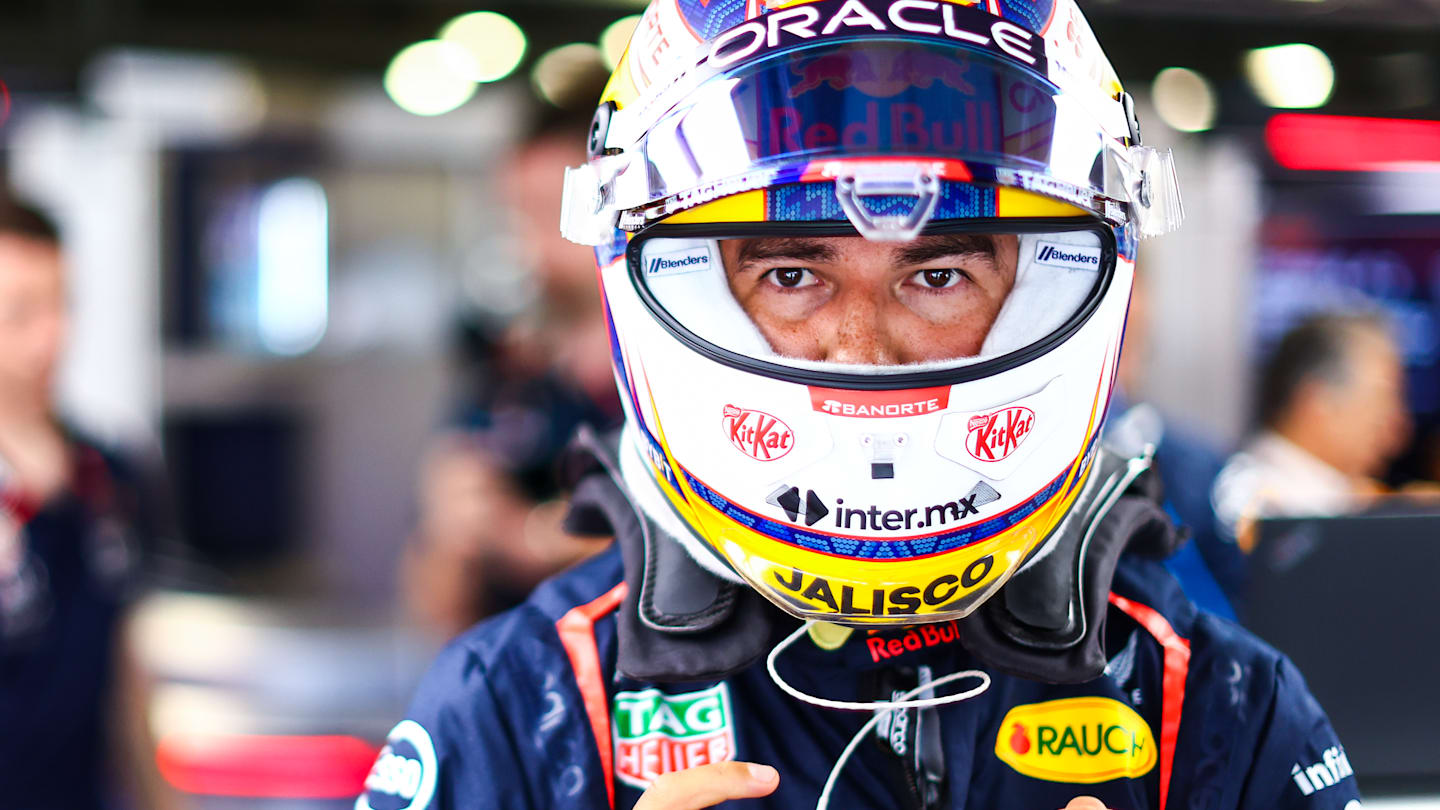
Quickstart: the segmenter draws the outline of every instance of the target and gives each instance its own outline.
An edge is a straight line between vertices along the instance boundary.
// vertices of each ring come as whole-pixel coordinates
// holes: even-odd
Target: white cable
[[[767,671],[775,684],[792,697],[810,704],[825,708],[852,711],[873,711],[878,709],[923,708],[957,702],[977,696],[985,691],[990,686],[990,678],[988,674],[978,670],[969,670],[945,676],[929,684],[927,688],[932,688],[942,682],[948,682],[962,676],[975,677],[983,681],[981,685],[967,692],[936,698],[930,698],[913,701],[902,699],[898,701],[854,702],[835,701],[808,695],[791,686],[779,676],[775,664],[778,655],[808,630],[816,622],[812,621],[807,622],[780,643],[768,654],[766,662]]]
[[[943,705],[968,700],[985,692],[991,684],[991,677],[981,670],[968,670],[952,673],[916,687],[902,695],[898,700],[866,702],[835,701],[808,695],[791,686],[779,676],[775,664],[778,655],[808,631],[815,621],[808,621],[774,647],[767,656],[766,667],[773,682],[790,696],[800,701],[825,708],[852,711],[873,711],[873,715],[852,738],[831,770],[816,806],[816,810],[827,810],[832,792],[841,770],[864,738],[882,718],[888,717],[896,709],[921,708]],[[942,697],[911,700],[918,694],[931,691],[940,686],[966,678],[975,678],[980,681],[979,685],[967,691]]]
[[[902,695],[899,701],[855,705],[891,706],[875,713],[862,727],[850,741],[833,767],[817,803],[816,810],[827,810],[832,790],[845,763],[865,737],[881,719],[892,714],[895,707],[916,707],[963,701],[979,695],[988,689],[991,680],[988,674],[978,670],[968,670],[950,674],[919,686]],[[980,685],[968,691],[939,698],[911,701],[907,700],[920,693],[932,690],[936,687],[961,679],[972,677],[981,679]]]

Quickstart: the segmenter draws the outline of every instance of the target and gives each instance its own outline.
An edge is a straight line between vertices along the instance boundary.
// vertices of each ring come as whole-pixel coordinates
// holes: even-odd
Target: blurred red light
[[[1279,164],[1287,169],[1321,171],[1411,171],[1423,169],[1440,170],[1440,121],[1370,118],[1288,113],[1274,116],[1267,124],[1264,137],[1270,153]]]
[[[174,787],[189,794],[254,798],[347,798],[359,795],[379,748],[358,738],[340,736],[187,735],[166,737],[157,746],[156,761],[162,776]]]

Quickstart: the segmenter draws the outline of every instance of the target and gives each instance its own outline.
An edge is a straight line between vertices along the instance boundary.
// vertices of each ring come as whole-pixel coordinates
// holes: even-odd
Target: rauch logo
[[[616,775],[621,781],[641,789],[647,788],[661,775],[707,764],[734,759],[735,744],[731,707],[726,685],[722,683],[708,689],[680,694],[665,694],[656,689],[618,693],[613,701],[612,734],[615,745]]]
[[[1035,414],[1031,409],[1021,406],[1014,406],[991,414],[972,416],[968,423],[969,432],[966,442],[967,451],[976,459],[982,461],[999,461],[1009,456],[1030,435],[1035,425]]]
[[[998,731],[994,749],[997,757],[1019,773],[1046,781],[1087,784],[1142,776],[1154,768],[1158,760],[1156,745],[1149,725],[1130,707],[1113,699],[1100,697],[1080,697],[1016,706],[1007,712]]]
[[[762,412],[731,405],[724,406],[722,425],[732,445],[752,458],[761,461],[772,461],[788,455],[794,444],[794,435],[789,426],[778,418]]]

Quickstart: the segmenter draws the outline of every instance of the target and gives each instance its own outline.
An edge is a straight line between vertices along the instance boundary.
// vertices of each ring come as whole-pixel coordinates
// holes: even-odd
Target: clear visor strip
[[[867,702],[836,701],[809,695],[797,689],[784,680],[777,671],[776,662],[780,654],[803,636],[807,636],[815,621],[806,622],[773,648],[766,658],[767,671],[774,684],[790,696],[805,703],[823,708],[850,711],[869,711],[875,713],[850,740],[830,772],[816,806],[816,810],[827,810],[834,787],[843,768],[860,744],[877,724],[897,710],[938,706],[961,702],[978,696],[988,690],[991,684],[991,677],[981,670],[964,670],[947,675],[921,685],[903,694],[898,700]],[[979,681],[978,685],[966,691],[941,697],[917,697],[946,684],[972,678]]]
[[[656,219],[729,194],[768,186],[776,170],[759,168],[747,175],[711,185],[715,191],[703,193],[690,190],[655,200],[648,194],[621,193],[617,187],[622,175],[639,175],[628,171],[630,161],[620,156],[620,164],[610,163],[618,158],[601,158],[590,164],[566,169],[560,231],[564,237],[579,244],[596,246],[613,242],[618,227],[633,231]],[[1117,199],[1094,194],[1048,177],[1012,171],[999,172],[999,176],[1021,178],[1011,185],[1069,202],[1118,224],[1134,221],[1140,237],[1147,238],[1174,232],[1183,222],[1185,216],[1172,150],[1143,146],[1106,149],[1109,172],[1119,178]],[[919,228],[885,224],[891,239],[910,239]],[[846,211],[861,232],[879,230],[866,225],[863,209],[856,205],[856,211]],[[916,211],[924,212],[932,195],[927,188],[922,193],[911,192],[917,199]],[[692,197],[685,205],[673,202],[688,195]],[[916,168],[926,168],[931,164],[918,160]],[[842,188],[842,203],[849,196]]]

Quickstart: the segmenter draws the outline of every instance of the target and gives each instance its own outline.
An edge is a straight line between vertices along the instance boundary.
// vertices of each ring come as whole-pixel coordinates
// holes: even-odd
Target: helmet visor
[[[717,192],[797,180],[817,161],[851,157],[903,157],[962,162],[978,181],[994,181],[997,171],[1018,171],[1072,188],[1077,199],[1098,192],[1105,139],[1101,126],[1079,106],[1067,103],[1053,84],[1033,71],[991,53],[962,46],[874,38],[842,44],[827,43],[765,56],[703,81],[684,106],[673,108],[649,128],[639,151],[644,166],[633,166],[616,191],[622,209],[690,193],[670,206],[673,210]]]
[[[759,362],[784,375],[786,369],[851,376],[890,376],[951,370],[1003,357],[1055,341],[1077,328],[1098,298],[1114,266],[1115,251],[1106,229],[1095,224],[1017,223],[994,219],[933,228],[911,243],[872,242],[841,228],[798,228],[777,223],[726,234],[685,235],[665,236],[678,230],[661,227],[632,241],[629,252],[631,276],[653,312],[679,337],[717,360],[754,369]]]

